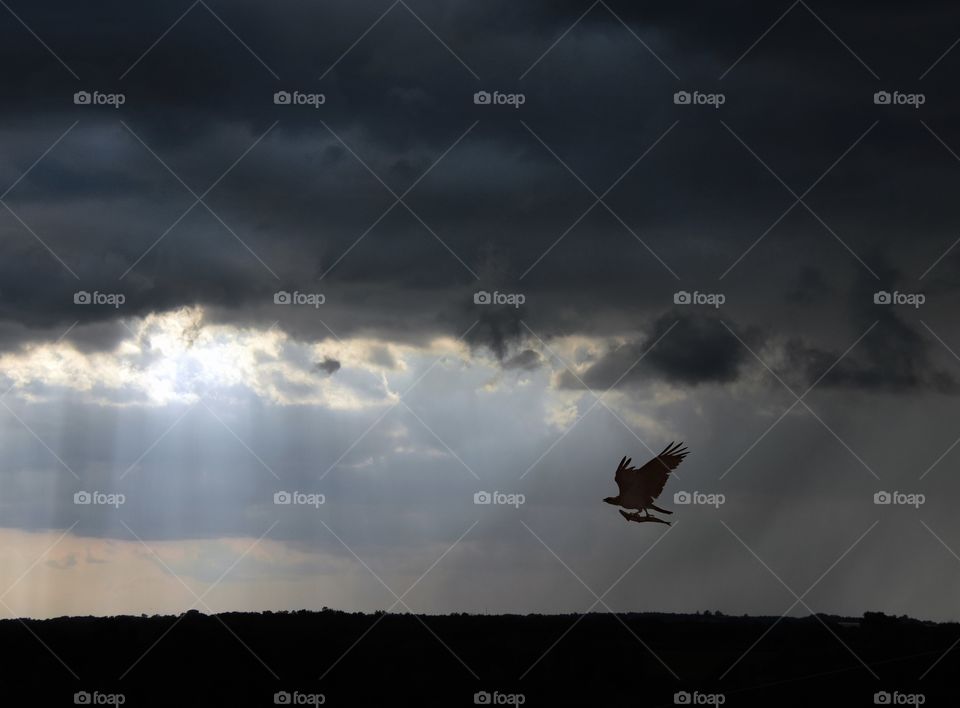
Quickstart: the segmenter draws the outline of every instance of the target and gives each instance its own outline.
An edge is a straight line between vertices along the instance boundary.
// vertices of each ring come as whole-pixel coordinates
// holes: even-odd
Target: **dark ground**
[[[904,694],[923,694],[925,706],[960,706],[960,646],[950,652],[921,678],[960,636],[960,625],[930,623],[869,613],[864,618],[814,617],[781,620],[721,681],[720,676],[772,625],[777,618],[644,614],[608,615],[492,616],[464,615],[423,616],[393,615],[325,612],[203,614],[193,611],[179,617],[82,617],[0,622],[0,677],[6,698],[0,705],[73,705],[76,691],[89,692],[92,705],[107,700],[103,694],[123,693],[125,706],[272,706],[275,692],[324,694],[325,705],[421,705],[470,706],[479,690],[490,692],[494,706],[508,694],[523,694],[524,705],[646,706],[673,705],[676,692],[687,691],[693,705],[708,705],[706,693],[722,693],[724,706],[751,705],[874,705],[875,692],[889,691],[892,705],[907,705]]]

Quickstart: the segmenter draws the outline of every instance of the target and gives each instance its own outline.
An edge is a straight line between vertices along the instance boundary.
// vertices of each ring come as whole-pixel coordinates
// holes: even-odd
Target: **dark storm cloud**
[[[326,356],[322,361],[315,364],[315,370],[324,372],[328,375],[332,375],[338,371],[341,367],[341,361]]]
[[[532,370],[539,368],[543,362],[542,356],[536,351],[530,349],[526,349],[519,352],[502,363],[503,368],[509,370],[513,369]]]
[[[508,346],[511,341],[518,341],[524,333],[521,322],[522,317],[519,309],[507,306],[491,305],[486,307],[478,313],[475,326],[465,338],[470,344],[488,346],[499,360],[503,360],[507,354]]]
[[[816,268],[807,266],[803,268],[796,277],[794,287],[787,292],[786,296],[789,301],[805,304],[811,303],[822,297],[825,293],[829,293],[829,285],[822,272]]]
[[[668,380],[679,384],[695,384],[705,382],[729,382],[735,380],[741,365],[748,355],[744,347],[717,318],[704,316],[682,317],[677,320],[673,331],[667,332],[672,323],[670,316],[658,320],[651,335],[651,343],[663,338],[649,353],[650,365]]]
[[[791,337],[786,345],[787,377],[799,378],[808,385],[819,379],[819,386],[904,393],[915,388],[953,394],[958,392],[957,377],[940,362],[949,351],[937,339],[938,335],[924,323],[921,307],[906,306],[894,307],[876,303],[873,291],[887,291],[872,285],[868,278],[861,278],[858,286],[848,293],[847,310],[854,327],[858,328],[862,337],[851,351],[844,355],[844,349],[826,348],[798,337]],[[910,293],[917,282],[907,278],[897,269],[889,266],[881,270],[883,281],[891,291]]]
[[[704,383],[729,383],[737,378],[742,365],[749,356],[748,350],[740,343],[730,329],[716,317],[689,315],[674,311],[666,314],[654,322],[650,333],[641,340],[628,342],[614,348],[587,369],[579,380],[568,370],[561,378],[561,385],[572,388],[582,388],[584,383],[591,388],[604,389],[614,386],[627,387],[648,383],[652,379],[661,378],[676,384],[693,385]]]
[[[930,359],[927,342],[917,332],[898,322],[881,345],[865,342],[863,354],[854,355],[833,366],[841,356],[841,351],[828,351],[809,346],[796,339],[789,341],[787,353],[790,368],[803,375],[804,381],[809,385],[826,372],[819,386],[899,392],[922,388],[949,394],[957,393],[958,388],[955,376],[947,371],[935,368]]]
[[[64,4],[14,8],[70,68],[65,68],[17,22],[0,28],[0,57],[11,70],[0,79],[7,106],[2,120],[0,178],[9,187],[75,120],[80,122],[4,199],[18,216],[0,211],[0,347],[58,336],[78,319],[70,338],[88,351],[116,343],[115,319],[200,303],[213,321],[278,326],[304,340],[360,334],[418,343],[437,335],[465,336],[505,360],[528,339],[517,310],[473,307],[471,294],[481,287],[525,294],[524,318],[539,335],[634,333],[666,316],[673,290],[715,280],[736,262],[722,289],[742,294],[729,320],[742,328],[771,326],[763,303],[785,300],[859,324],[857,312],[825,304],[827,292],[839,297],[883,255],[915,278],[955,239],[953,198],[959,165],[919,120],[953,146],[958,105],[948,79],[957,57],[948,56],[921,84],[928,97],[922,110],[873,105],[875,89],[919,90],[916,79],[951,43],[948,3],[934,4],[909,18],[898,4],[853,4],[816,11],[850,46],[852,54],[801,4],[731,68],[780,13],[699,3],[681,10],[613,2],[595,7],[551,50],[551,45],[585,10],[580,2],[454,3],[442,9],[412,1],[409,6],[450,46],[466,67],[400,5],[341,59],[343,53],[386,8],[354,3],[270,7],[244,2],[210,7],[249,46],[251,53],[200,4],[144,55],[186,8],[101,3],[95,10]],[[712,325],[684,320],[645,369],[677,383],[734,380],[742,357]],[[923,354],[904,332],[892,376],[903,386],[922,385]],[[323,318],[271,306],[276,290],[324,292]],[[738,263],[737,259],[795,200],[778,178],[800,195],[859,139],[863,138],[805,199],[816,218],[799,205]],[[474,106],[472,93],[480,88],[527,94],[523,109]],[[673,105],[672,94],[679,89],[726,94],[722,110]],[[75,90],[123,91],[122,109],[72,105]],[[273,105],[274,91],[324,92],[327,101],[320,109]],[[72,293],[79,290],[124,293],[123,308],[76,307]],[[846,373],[854,358],[831,375],[865,383],[890,368],[864,359],[867,374]],[[955,292],[946,258],[933,275],[947,294]],[[177,219],[242,156],[205,201]],[[897,61],[886,51],[885,30],[899,37]],[[801,361],[817,358],[813,344],[792,348]],[[601,361],[588,384],[610,380]],[[622,176],[601,205],[594,200]]]

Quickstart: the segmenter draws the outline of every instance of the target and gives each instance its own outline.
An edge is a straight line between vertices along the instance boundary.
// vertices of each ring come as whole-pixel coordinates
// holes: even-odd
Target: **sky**
[[[960,333],[954,314],[960,297],[960,135],[956,22],[948,3],[689,3],[669,7],[618,1],[229,3],[5,3],[0,17],[0,446],[0,614],[14,616],[336,608],[418,612],[722,611],[729,614],[889,613],[956,621],[960,574],[960,530],[956,523]],[[640,464],[680,439],[691,449],[659,499],[673,525],[629,524],[602,498],[615,494],[614,471],[623,454]]]

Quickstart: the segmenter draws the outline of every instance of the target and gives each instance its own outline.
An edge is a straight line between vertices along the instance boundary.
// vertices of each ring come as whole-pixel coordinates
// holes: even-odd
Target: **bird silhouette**
[[[616,497],[607,497],[602,500],[607,503],[638,511],[632,514],[619,510],[626,521],[671,523],[649,514],[650,509],[660,513],[672,514],[672,512],[656,506],[653,502],[661,493],[671,473],[689,453],[682,443],[672,443],[659,454],[640,468],[629,467],[633,458],[623,457],[615,473],[615,479],[619,492]]]

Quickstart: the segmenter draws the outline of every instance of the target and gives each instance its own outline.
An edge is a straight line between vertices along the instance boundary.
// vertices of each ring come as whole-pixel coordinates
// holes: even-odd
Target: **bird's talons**
[[[664,520],[657,517],[653,516],[648,513],[644,515],[639,512],[632,513],[628,513],[622,510],[620,510],[621,515],[628,521],[634,521],[639,523],[646,522],[651,522],[662,523],[667,525],[671,525],[670,522]]]

